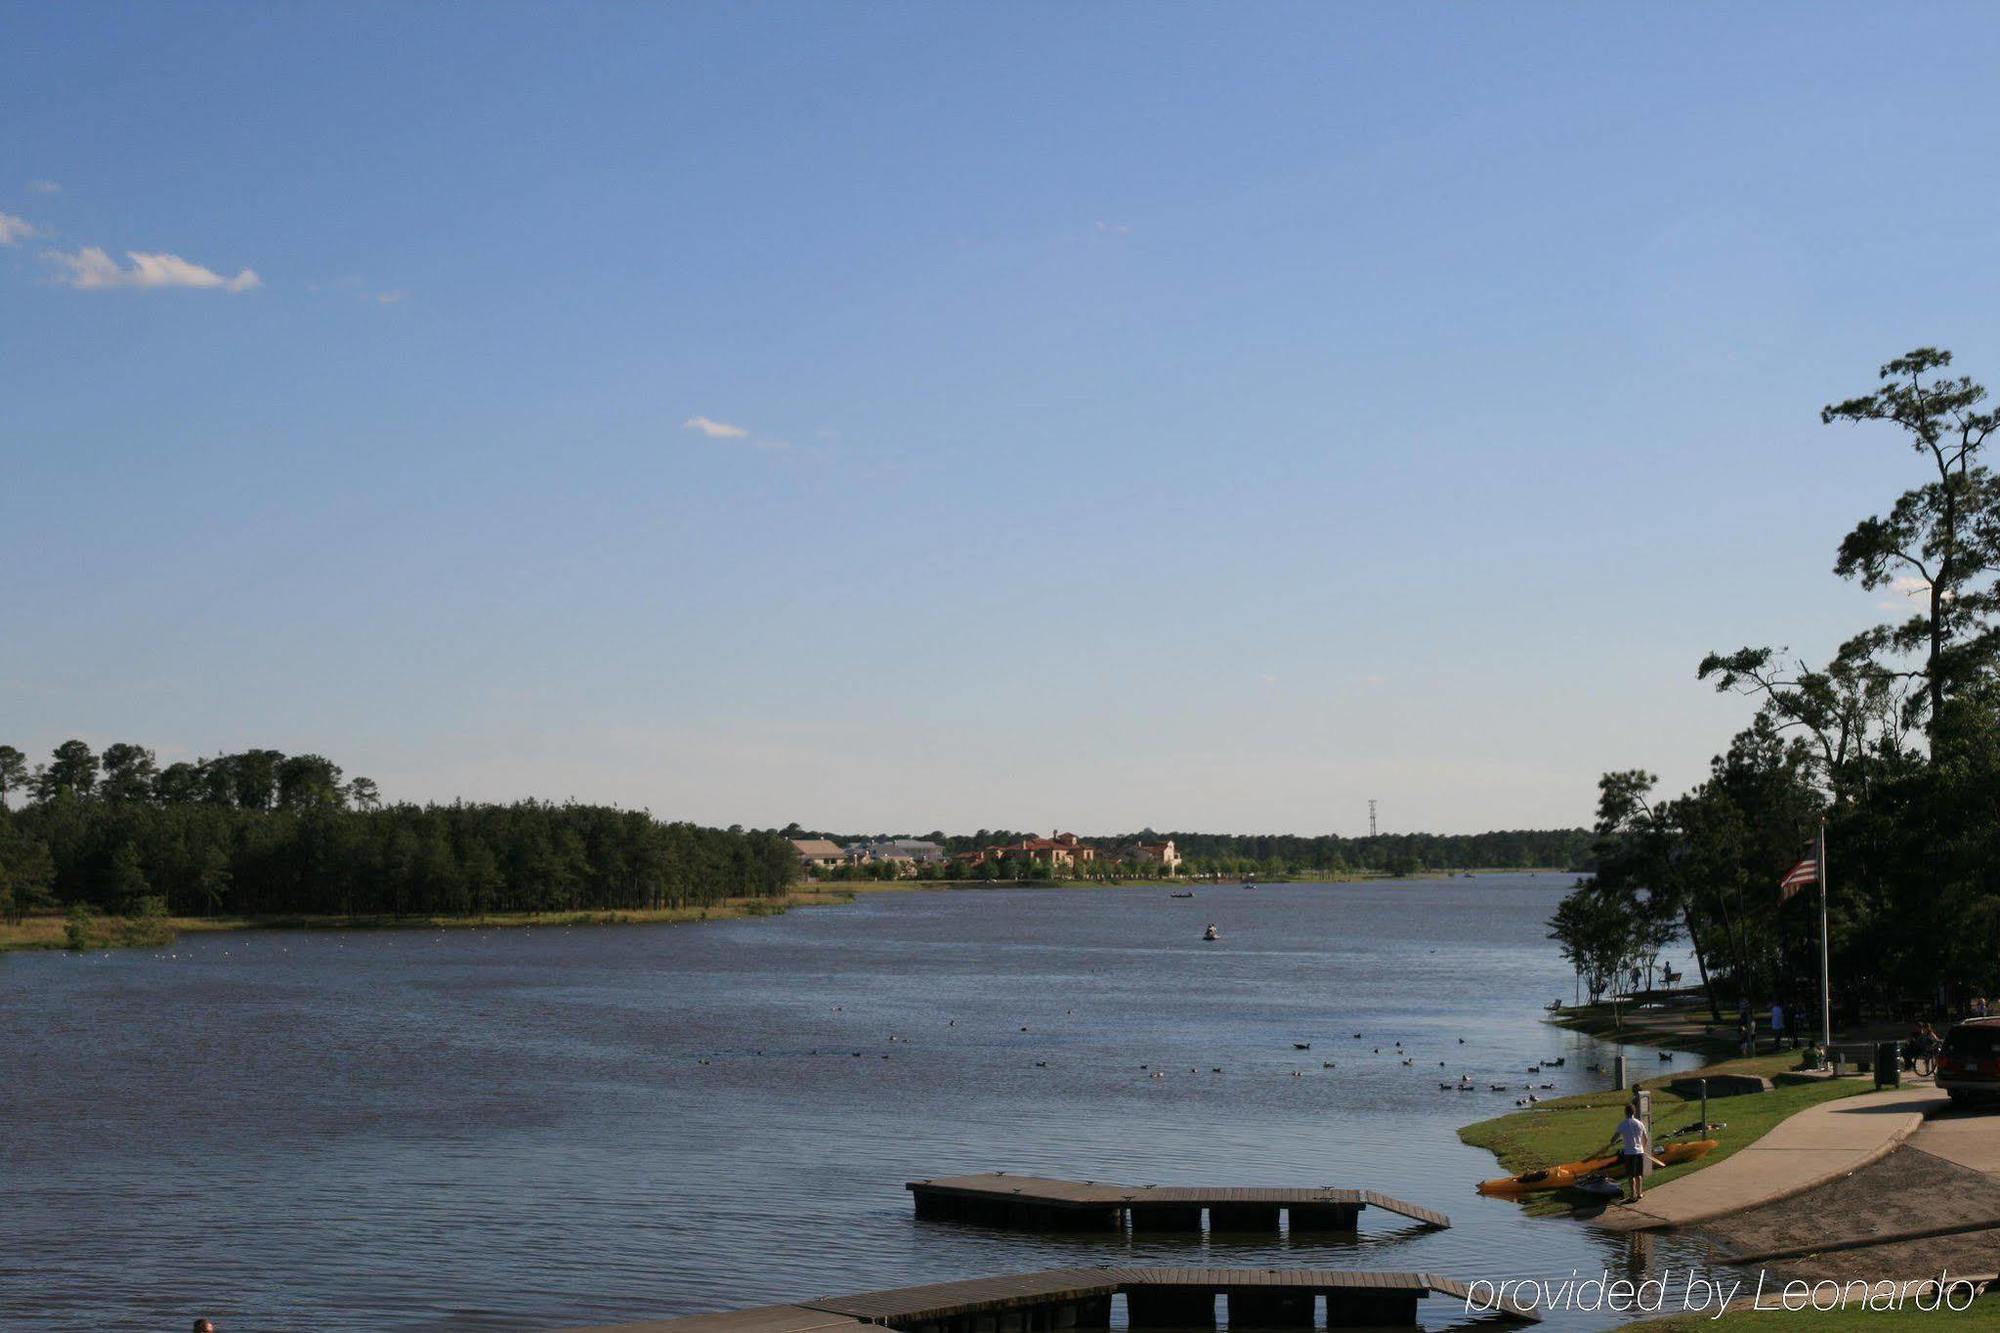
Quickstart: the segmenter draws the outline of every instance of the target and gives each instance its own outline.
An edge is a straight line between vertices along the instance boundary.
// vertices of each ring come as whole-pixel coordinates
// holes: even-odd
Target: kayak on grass
[[[1513,1176],[1481,1182],[1477,1187],[1479,1193],[1491,1195],[1515,1195],[1570,1188],[1582,1177],[1615,1169],[1620,1163],[1616,1155],[1607,1155],[1538,1169]],[[1663,1166],[1671,1166],[1698,1159],[1718,1146],[1720,1141],[1707,1139],[1664,1146],[1655,1155],[1655,1160]]]

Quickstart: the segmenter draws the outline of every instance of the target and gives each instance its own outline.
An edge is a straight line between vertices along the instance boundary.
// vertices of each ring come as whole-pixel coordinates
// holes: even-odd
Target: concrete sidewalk
[[[1671,1229],[1702,1222],[1785,1198],[1847,1175],[1889,1153],[1923,1125],[1926,1116],[1949,1104],[1945,1095],[1926,1083],[1883,1092],[1859,1095],[1814,1106],[1778,1124],[1762,1138],[1715,1165],[1649,1190],[1638,1203],[1612,1205],[1593,1224],[1620,1231]]]
[[[1953,1163],[1990,1176],[2000,1176],[2000,1115],[1973,1111],[1948,1113],[1928,1120],[1919,1132],[1910,1139],[1910,1146]]]

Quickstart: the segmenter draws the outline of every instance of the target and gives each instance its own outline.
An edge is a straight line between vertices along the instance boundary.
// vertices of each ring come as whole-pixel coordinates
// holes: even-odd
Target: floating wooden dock
[[[907,1182],[919,1219],[967,1222],[1047,1231],[1116,1229],[1129,1223],[1134,1231],[1201,1231],[1205,1211],[1211,1232],[1277,1231],[1283,1213],[1292,1232],[1355,1230],[1360,1210],[1370,1206],[1404,1216],[1436,1229],[1452,1225],[1445,1214],[1366,1189],[1143,1186],[987,1173]]]
[[[1058,1333],[1109,1328],[1114,1297],[1124,1298],[1129,1328],[1213,1329],[1218,1296],[1225,1302],[1230,1328],[1297,1329],[1416,1325],[1418,1301],[1437,1293],[1464,1303],[1470,1294],[1466,1283],[1429,1273],[1246,1268],[1094,1267],[1049,1270],[807,1300],[794,1304],[576,1331],[580,1333],[855,1333],[884,1326],[905,1333]],[[1511,1299],[1489,1313],[1497,1317],[1533,1322],[1541,1316]]]

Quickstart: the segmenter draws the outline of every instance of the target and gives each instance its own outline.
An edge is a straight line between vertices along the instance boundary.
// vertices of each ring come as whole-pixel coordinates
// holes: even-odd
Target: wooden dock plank
[[[778,1305],[702,1314],[642,1323],[574,1329],[571,1333],[851,1333],[871,1326],[859,1319],[795,1305]]]
[[[914,1193],[930,1193],[974,1198],[1005,1199],[1054,1208],[1126,1207],[1187,1207],[1223,1204],[1290,1206],[1338,1205],[1356,1207],[1376,1207],[1437,1228],[1450,1228],[1450,1220],[1444,1213],[1371,1190],[1324,1187],[1238,1187],[1134,1185],[1017,1175],[996,1172],[908,1181],[905,1188]]]
[[[1369,1190],[1359,1191],[1365,1204],[1408,1217],[1434,1227],[1449,1228],[1451,1224],[1448,1217],[1443,1213]]]
[[[1061,1302],[1106,1299],[1115,1294],[1163,1290],[1231,1292],[1272,1290],[1334,1294],[1342,1291],[1448,1295],[1464,1302],[1471,1293],[1468,1283],[1433,1273],[1302,1269],[1136,1266],[1064,1268],[972,1278],[929,1285],[816,1298],[791,1304],[576,1331],[580,1333],[855,1333],[874,1325],[904,1326],[962,1316]],[[1541,1314],[1511,1299],[1501,1303],[1504,1316],[1537,1323]]]
[[[1080,1299],[1115,1294],[1119,1285],[1109,1269],[1093,1267],[1058,1269],[960,1280],[915,1287],[815,1298],[799,1302],[801,1306],[876,1322],[927,1320],[1026,1303]]]

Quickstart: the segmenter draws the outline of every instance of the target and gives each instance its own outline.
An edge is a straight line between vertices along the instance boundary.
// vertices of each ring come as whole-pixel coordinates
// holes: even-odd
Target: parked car
[[[1968,1020],[1955,1025],[1946,1034],[1936,1058],[1936,1084],[1947,1092],[1955,1105],[1965,1106],[2000,1097],[2000,1017]]]

